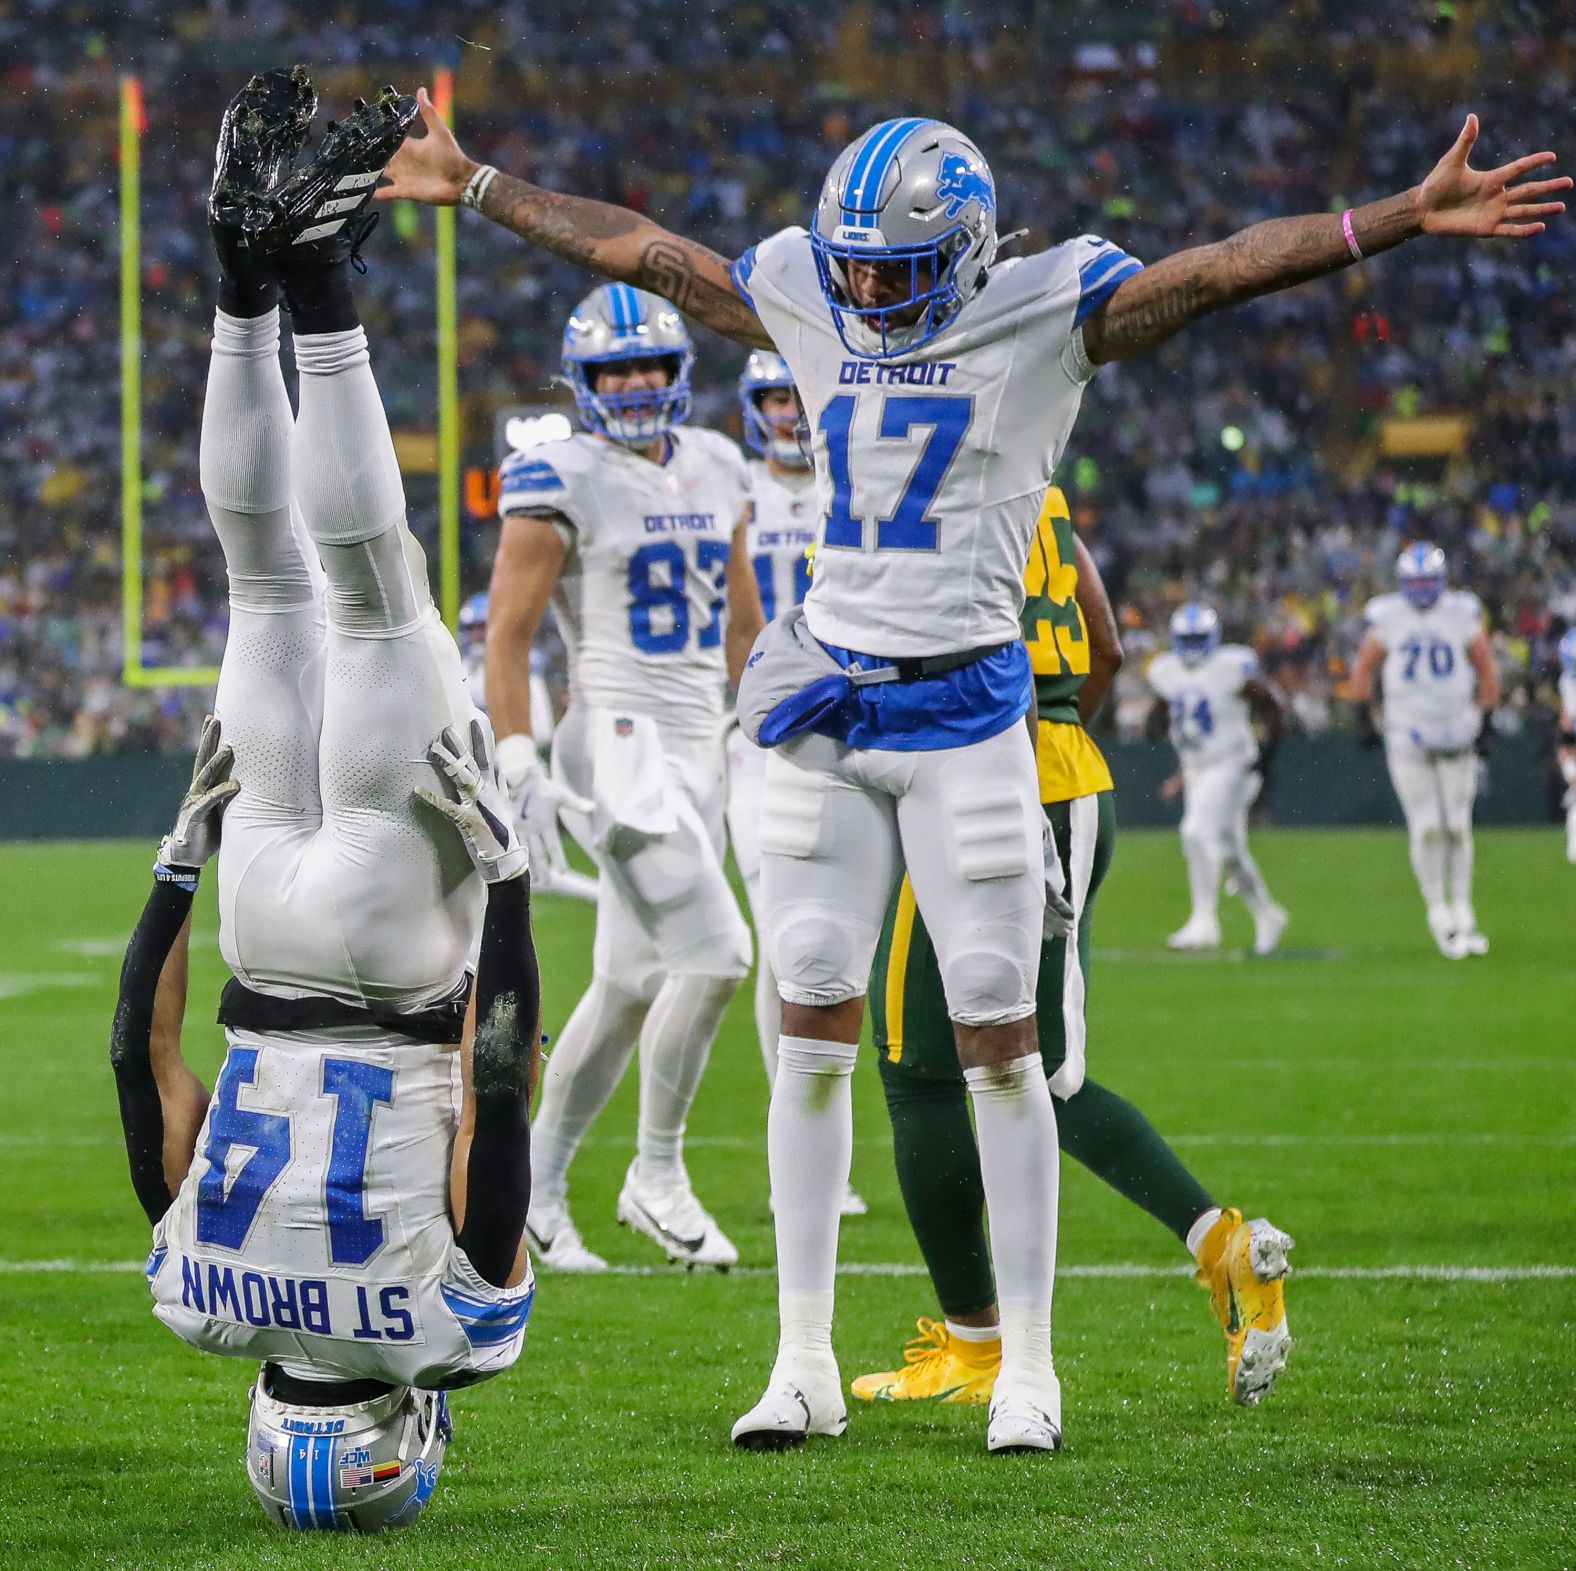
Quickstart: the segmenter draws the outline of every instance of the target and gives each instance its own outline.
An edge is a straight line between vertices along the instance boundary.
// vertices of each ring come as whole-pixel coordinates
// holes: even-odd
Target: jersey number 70
[[[880,439],[905,440],[916,427],[928,427],[929,434],[891,514],[876,521],[875,550],[937,551],[940,524],[927,513],[954,460],[972,418],[974,399],[967,396],[925,395],[889,395],[883,403],[878,428]],[[827,469],[834,488],[824,531],[825,546],[861,550],[866,546],[866,521],[852,513],[851,430],[857,404],[857,395],[839,394],[822,409],[817,426],[826,439]]]

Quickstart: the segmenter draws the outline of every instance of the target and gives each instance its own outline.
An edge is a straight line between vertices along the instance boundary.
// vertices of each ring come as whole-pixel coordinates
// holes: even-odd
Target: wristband
[[[461,204],[479,211],[486,191],[498,171],[495,166],[483,165],[475,171],[462,191]]]
[[[1355,236],[1352,220],[1353,209],[1349,208],[1343,212],[1341,219],[1342,232],[1349,251],[1354,260],[1359,261],[1364,260],[1364,253],[1362,252]]]
[[[169,866],[161,862],[156,862],[153,869],[155,882],[163,884],[173,884],[189,893],[195,894],[199,888],[200,868],[179,867]]]

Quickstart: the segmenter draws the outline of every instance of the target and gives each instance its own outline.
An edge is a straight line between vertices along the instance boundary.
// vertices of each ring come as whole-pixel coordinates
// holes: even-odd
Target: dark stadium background
[[[1097,231],[1148,260],[1276,214],[1344,207],[1420,180],[1473,107],[1483,119],[1479,163],[1552,143],[1568,130],[1576,5],[1479,0],[1127,5],[1014,0],[685,3],[681,0],[342,5],[0,2],[0,156],[8,197],[0,241],[6,319],[0,337],[0,760],[186,751],[208,695],[204,688],[130,691],[121,684],[115,132],[119,76],[143,81],[144,664],[212,666],[226,635],[223,573],[196,485],[197,434],[215,277],[203,221],[215,126],[224,102],[254,68],[301,60],[315,71],[327,115],[387,79],[410,91],[442,65],[455,71],[457,129],[471,152],[544,184],[633,205],[729,254],[804,214],[835,151],[871,120],[915,109],[953,119],[983,146],[999,180],[1002,230],[1026,229],[1025,247]],[[1314,738],[1350,730],[1343,683],[1366,601],[1407,539],[1429,533],[1487,605],[1509,698],[1498,723],[1511,736],[1499,801],[1513,818],[1542,814],[1555,640],[1576,614],[1576,415],[1565,396],[1576,368],[1571,278],[1576,226],[1563,221],[1531,243],[1418,246],[1202,324],[1154,355],[1096,378],[1059,477],[1119,605],[1130,657],[1103,730],[1133,737],[1146,706],[1140,671],[1170,608],[1187,593],[1207,595],[1291,695],[1297,728]],[[465,212],[458,221],[460,387],[468,499],[484,498],[497,409],[552,396],[561,321],[590,279]],[[435,417],[433,214],[401,204],[371,243],[361,293],[381,387],[405,453],[417,531],[431,539],[437,488],[425,462]],[[736,431],[737,349],[702,332],[696,419]],[[464,512],[464,589],[484,585],[494,530],[469,505]],[[1388,810],[1380,775],[1362,764],[1372,811]]]

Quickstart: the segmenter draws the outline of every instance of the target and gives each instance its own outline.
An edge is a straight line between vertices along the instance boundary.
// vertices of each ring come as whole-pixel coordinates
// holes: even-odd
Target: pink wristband
[[[1341,221],[1342,231],[1346,244],[1353,259],[1359,261],[1364,259],[1364,255],[1359,246],[1355,236],[1352,221],[1352,209],[1348,208],[1342,215]]]

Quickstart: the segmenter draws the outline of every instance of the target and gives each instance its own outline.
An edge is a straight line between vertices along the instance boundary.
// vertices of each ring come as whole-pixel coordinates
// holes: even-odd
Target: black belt
[[[987,658],[1011,646],[1013,640],[935,656],[883,660],[878,665],[867,667],[857,660],[847,668],[847,673],[855,686],[864,686],[887,682],[913,682],[945,674]]]
[[[257,992],[233,978],[223,987],[217,1018],[219,1025],[262,1033],[303,1030],[329,1030],[359,1026],[377,1026],[423,1043],[449,1045],[460,1041],[469,1000],[470,982],[468,975],[453,997],[414,1013],[400,1013],[322,996],[287,999]]]
[[[279,1401],[293,1406],[314,1407],[335,1407],[355,1405],[373,1400],[394,1390],[392,1385],[373,1379],[338,1381],[304,1380],[288,1374],[273,1364],[264,1365],[264,1383],[266,1392]]]

